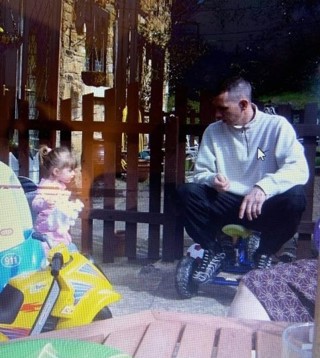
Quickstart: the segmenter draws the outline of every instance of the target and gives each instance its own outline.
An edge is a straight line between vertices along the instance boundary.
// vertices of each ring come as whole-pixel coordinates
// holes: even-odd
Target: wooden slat
[[[251,358],[252,346],[252,331],[247,330],[243,329],[242,330],[238,329],[222,328],[220,332],[219,340],[217,350],[217,358],[227,358],[236,357],[247,358]]]
[[[239,319],[201,314],[193,314],[163,311],[144,311],[138,313],[117,317],[102,321],[95,322],[89,325],[41,334],[34,338],[60,338],[79,339],[100,342],[103,335],[105,345],[113,346],[136,358],[156,357],[161,358],[210,358],[214,357],[223,358],[251,357],[252,350],[256,349],[256,358],[278,357],[281,351],[281,334],[290,323]]]
[[[58,338],[79,339],[83,340],[91,337],[98,336],[102,334],[105,338],[112,333],[120,331],[124,329],[124,328],[134,330],[140,326],[147,325],[155,321],[152,311],[144,311],[132,314],[104,320],[94,322],[90,324],[71,328],[67,329],[57,330],[44,333],[37,336],[33,336],[33,338]]]
[[[8,165],[9,153],[9,142],[8,133],[9,129],[13,124],[13,119],[10,113],[10,110],[12,103],[10,99],[12,96],[11,92],[5,90],[4,83],[0,88],[0,101],[1,115],[0,138],[0,160]]]
[[[60,112],[61,117],[61,121],[64,125],[64,128],[61,130],[60,135],[60,143],[62,146],[66,146],[70,148],[71,148],[71,144],[72,136],[71,132],[72,108],[72,102],[70,97],[69,99],[61,100],[61,109],[60,107],[61,114]]]
[[[126,210],[136,212],[138,211],[138,159],[139,145],[138,147],[139,139],[139,132],[127,134],[127,159],[126,182],[127,186],[126,189]],[[125,231],[125,248],[126,256],[130,259],[136,259],[137,237],[137,223],[133,222],[126,222]],[[131,83],[128,88],[128,115],[127,122],[130,123],[138,124],[138,88],[137,83]]]
[[[171,358],[176,347],[182,326],[181,322],[155,322],[150,324],[141,344],[136,354],[135,353],[135,358],[157,357],[166,358]]]
[[[158,130],[156,130],[149,133],[150,160],[149,201],[149,211],[154,212],[161,212],[161,176],[163,157],[162,149],[164,141],[163,132]],[[152,72],[150,105],[150,123],[158,125],[161,125],[163,118],[162,106],[163,90],[163,71],[157,71]],[[151,224],[153,225],[149,225],[148,238],[148,259],[159,259],[160,243],[160,226]],[[151,48],[152,63],[160,69],[163,68],[163,53],[158,46],[152,45]]]
[[[178,166],[177,146],[179,133],[178,128],[179,123],[177,118],[172,118],[167,121],[166,133],[165,154],[164,192],[164,199],[163,201],[164,211],[167,215],[167,220],[163,229],[163,246],[162,261],[174,261],[176,249],[175,247],[177,243],[176,238],[176,230],[177,220],[175,200],[174,201],[177,184],[177,164]],[[181,249],[180,256],[182,256],[182,248],[180,244]],[[181,237],[179,241],[181,242]]]
[[[104,209],[115,210],[115,201],[116,171],[116,166],[117,140],[120,139],[120,133],[119,135],[113,136],[104,135],[104,165],[103,186],[104,190],[109,191],[110,195],[103,194],[104,202]],[[115,246],[115,221],[103,221],[103,262],[114,262]],[[114,89],[105,90],[105,122],[106,126],[112,126],[115,121],[116,116],[115,93]]]
[[[18,148],[19,168],[19,175],[26,176],[30,175],[29,174],[29,131],[27,130],[21,130],[23,131],[19,131],[19,144]],[[23,120],[26,121],[28,120],[28,102],[26,101],[20,101],[21,116],[23,116]],[[41,142],[41,133],[39,133],[39,139]]]
[[[239,319],[235,318],[227,317],[214,316],[206,314],[196,314],[181,312],[164,311],[160,311],[152,310],[152,314],[155,320],[164,321],[177,321],[182,322],[185,324],[189,323],[194,324],[205,325],[210,327],[210,329],[216,328],[249,329],[253,331],[257,331],[274,332],[272,331],[281,332],[289,323],[281,322],[275,322],[255,320]]]
[[[84,215],[92,206],[90,194],[90,188],[92,184],[92,180],[94,177],[94,167],[92,159],[92,149],[93,133],[89,130],[83,131],[82,140],[82,157],[81,161],[82,177],[82,200],[84,204]],[[83,215],[82,218],[81,229],[81,251],[88,254],[92,254],[93,246],[93,235],[92,230],[93,226],[93,222],[90,218]],[[93,94],[88,94],[83,96],[82,110],[83,112],[83,123],[89,126],[93,123],[94,119],[93,113],[94,109],[94,99]]]
[[[159,224],[164,224],[169,217],[166,216],[162,213],[144,212],[121,210],[97,209],[93,209],[89,211],[83,210],[79,217],[88,214],[91,219],[96,219],[108,221],[124,221],[134,223],[149,223],[156,224],[161,225]]]
[[[145,332],[147,328],[147,324],[143,324],[145,325],[138,326],[133,329],[129,328],[112,333],[108,336],[104,342],[104,346],[105,345],[111,346],[117,348],[123,352],[133,356],[137,350],[143,338]]]
[[[179,349],[176,358],[204,357],[211,357],[213,350],[216,330],[212,329],[207,326],[203,325],[187,324],[184,330],[182,338],[180,342]]]
[[[266,332],[258,331],[256,335],[256,354],[257,358],[261,357],[266,358],[273,358],[279,356],[281,353],[281,338],[282,340],[281,332]]]
[[[86,123],[83,121],[73,121],[70,123],[72,131],[80,131],[84,132],[88,131],[93,132],[102,132],[108,135],[112,135],[124,133],[132,134],[139,133],[150,133],[153,131],[159,130],[164,131],[164,124],[139,123],[112,122],[112,126],[106,126],[105,122],[97,121],[90,122]],[[47,121],[46,120],[40,121],[36,121],[32,120],[24,121],[19,118],[19,119],[12,124],[12,128],[19,130],[29,130],[31,129],[43,131],[48,130],[52,131],[64,129],[65,127],[62,121]],[[85,97],[92,94],[90,94],[83,96]]]

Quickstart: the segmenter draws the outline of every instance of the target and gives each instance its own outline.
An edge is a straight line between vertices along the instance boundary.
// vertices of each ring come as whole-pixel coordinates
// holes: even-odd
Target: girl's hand
[[[48,209],[49,208],[50,209],[54,208],[56,204],[54,200],[50,200],[50,199],[46,201]]]

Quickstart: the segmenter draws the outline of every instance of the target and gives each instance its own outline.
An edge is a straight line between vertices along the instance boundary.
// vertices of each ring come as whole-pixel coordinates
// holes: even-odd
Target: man
[[[295,234],[305,207],[305,198],[303,186],[308,181],[309,173],[303,147],[297,139],[295,131],[289,122],[284,117],[262,113],[251,101],[251,84],[242,78],[232,78],[224,83],[213,97],[214,114],[217,121],[208,126],[203,135],[195,166],[194,182],[185,184],[178,188],[178,195],[184,209],[184,222],[185,228],[190,237],[205,249],[201,265],[192,278],[198,282],[203,283],[209,280],[219,268],[224,257],[215,243],[215,237],[225,224],[238,224],[261,233],[260,245],[254,256],[255,266],[259,268],[271,267],[271,255],[275,253]]]

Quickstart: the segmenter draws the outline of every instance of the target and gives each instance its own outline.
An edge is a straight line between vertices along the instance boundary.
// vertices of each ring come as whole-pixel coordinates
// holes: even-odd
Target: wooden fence
[[[39,142],[52,145],[59,130],[61,145],[71,146],[72,132],[82,132],[81,153],[82,186],[79,192],[85,205],[82,215],[81,234],[81,250],[86,253],[91,253],[93,246],[93,220],[103,220],[103,262],[113,262],[115,251],[115,221],[125,222],[126,256],[130,259],[136,259],[137,241],[137,223],[148,223],[148,258],[159,259],[161,241],[164,260],[173,260],[177,255],[175,251],[175,236],[172,228],[175,227],[176,217],[173,213],[173,196],[177,182],[176,178],[177,166],[176,144],[178,140],[178,122],[162,113],[160,99],[160,110],[155,105],[148,115],[149,123],[138,123],[138,84],[131,84],[128,89],[128,116],[126,124],[121,121],[122,114],[117,108],[115,89],[106,90],[104,100],[95,98],[93,94],[83,95],[82,121],[72,121],[71,99],[62,101],[60,111],[60,121],[41,116],[36,120],[28,120],[28,103],[21,101],[19,105],[19,118],[13,121],[10,112],[5,112],[1,134],[2,152],[2,160],[8,163],[9,147],[8,138],[13,129],[18,131],[19,143],[18,150],[20,171],[19,175],[29,176],[29,142],[30,130],[39,130]],[[150,158],[149,191],[149,207],[147,211],[138,211],[138,142],[140,133],[149,134]],[[120,158],[121,137],[122,133],[127,133],[127,157],[125,210],[116,210],[116,179]],[[98,190],[93,187],[95,179],[96,145],[94,138],[95,131],[102,133],[103,141],[98,145],[103,146],[104,156],[104,165],[103,186]],[[106,108],[104,121],[96,121],[94,117],[94,108],[97,101]],[[103,196],[103,208],[93,207],[93,195]],[[163,226],[163,240],[161,240],[161,225]],[[2,104],[6,106],[6,101],[2,99]]]
[[[176,111],[174,115],[163,113],[161,107],[153,106],[148,116],[148,123],[139,123],[138,106],[138,86],[134,84],[128,87],[128,118],[126,124],[119,120],[119,112],[117,108],[115,90],[111,89],[106,91],[102,104],[106,108],[104,121],[94,121],[94,106],[97,99],[91,94],[83,96],[83,121],[72,121],[71,100],[61,101],[61,120],[42,118],[30,121],[22,103],[18,119],[13,121],[9,111],[4,111],[2,128],[0,132],[1,157],[4,162],[8,156],[8,133],[13,127],[19,132],[19,155],[20,175],[28,175],[29,130],[38,130],[40,142],[49,141],[60,131],[61,144],[70,145],[72,132],[77,131],[82,133],[81,151],[82,183],[80,193],[85,204],[85,208],[82,214],[81,251],[91,254],[93,246],[93,220],[103,220],[103,262],[110,262],[114,260],[116,242],[115,229],[115,222],[125,222],[125,254],[130,259],[135,259],[137,254],[137,224],[142,223],[148,224],[148,259],[159,259],[162,248],[162,260],[169,261],[180,258],[183,252],[183,227],[178,215],[174,200],[176,187],[184,181],[186,136],[201,138],[203,131],[211,120],[211,110],[209,98],[206,94],[202,94],[199,113],[187,110],[187,98],[182,90],[176,97]],[[298,231],[302,235],[310,235],[313,230],[312,215],[315,159],[317,142],[320,132],[320,128],[317,124],[318,109],[315,104],[307,104],[304,111],[298,112],[294,111],[288,106],[278,106],[277,113],[285,115],[288,120],[293,122],[299,136],[303,141],[311,174],[306,189],[308,204]],[[138,151],[139,133],[148,133],[150,152],[149,195],[148,211],[138,211],[139,188],[138,181]],[[126,133],[128,137],[125,206],[124,210],[116,209],[116,178],[121,154],[119,150],[122,133]],[[96,145],[93,132],[102,132],[104,156],[102,185],[97,192],[94,187]],[[93,195],[103,196],[103,208],[97,208],[93,206]]]

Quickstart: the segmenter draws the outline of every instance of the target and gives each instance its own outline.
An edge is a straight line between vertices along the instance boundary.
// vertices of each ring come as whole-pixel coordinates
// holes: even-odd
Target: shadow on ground
[[[175,289],[174,280],[176,263],[164,263],[160,261],[153,264],[143,265],[136,263],[130,263],[123,258],[118,258],[114,264],[101,264],[102,268],[113,284],[116,290],[122,294],[122,300],[114,305],[111,309],[114,316],[136,312],[149,309],[161,309],[182,312],[205,313],[221,316],[225,315],[231,303],[236,292],[236,288],[227,286],[208,285],[200,286],[198,295],[190,299],[180,299]]]

